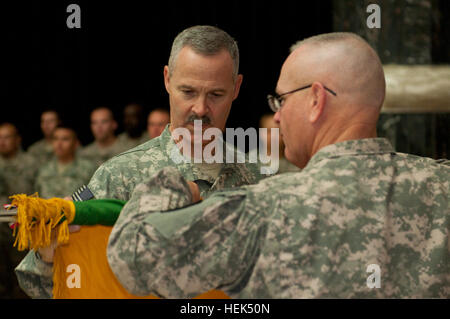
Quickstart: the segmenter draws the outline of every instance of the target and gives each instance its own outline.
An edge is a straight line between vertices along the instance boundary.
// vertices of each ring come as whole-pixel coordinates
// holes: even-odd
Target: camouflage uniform
[[[0,170],[4,178],[4,182],[7,196],[21,193],[30,194],[35,192],[34,185],[38,169],[38,163],[31,156],[24,152],[18,152],[16,156],[11,159],[6,159],[0,156]]]
[[[136,185],[144,181],[148,181],[151,176],[165,167],[176,167],[185,179],[192,181],[204,179],[198,183],[203,197],[207,196],[210,192],[220,189],[256,183],[265,176],[260,174],[260,168],[259,164],[244,163],[240,164],[230,163],[224,163],[218,177],[214,180],[198,171],[193,163],[184,163],[176,164],[171,158],[172,151],[176,145],[167,126],[161,135],[133,149],[116,156],[102,165],[95,173],[88,186],[97,199],[112,198],[124,200],[129,200]],[[30,252],[16,269],[16,273],[20,284],[30,297],[37,298],[52,298],[52,265],[38,259],[34,252]],[[164,201],[172,201],[168,196]],[[233,147],[232,151],[237,152]],[[225,145],[230,149],[230,145]],[[179,150],[177,154],[181,156]]]
[[[58,164],[56,159],[54,159],[39,169],[38,175],[36,181],[36,191],[38,191],[40,197],[46,198],[57,197],[64,197],[69,196],[78,188],[89,181],[96,168],[95,164],[91,163],[90,161],[83,158],[75,157],[75,160],[71,163],[61,172],[58,171]]]
[[[39,165],[42,165],[46,163],[53,158],[54,158],[54,154],[52,144],[47,142],[45,139],[41,139],[30,146],[27,151],[29,155],[30,155],[37,161]]]
[[[176,167],[187,180],[194,181],[200,179],[205,179],[211,186],[205,184],[205,186],[201,185],[201,193],[203,197],[209,192],[224,188],[252,184],[256,183],[264,177],[260,172],[260,168],[259,164],[245,163],[240,164],[230,163],[225,163],[219,175],[216,179],[209,179],[196,170],[196,166],[192,163],[182,163],[176,164],[172,159],[173,148],[177,147],[173,140],[170,132],[167,126],[161,135],[135,148],[121,154],[103,164],[96,172],[89,183],[88,187],[95,197],[99,199],[104,198],[113,198],[128,201],[136,185],[146,180],[161,169],[168,166]],[[232,148],[232,146],[225,144],[227,148]],[[177,154],[181,154],[177,149]],[[224,156],[227,154],[224,150]]]
[[[187,184],[177,170],[167,168],[145,183],[138,185],[115,225],[109,239],[108,260],[112,270],[125,288],[131,293],[141,295],[153,294],[170,298],[189,298],[214,288],[223,290],[232,297],[253,298],[450,298],[449,232],[450,222],[450,168],[431,159],[395,152],[386,139],[376,138],[348,141],[326,146],[314,155],[302,172],[278,175],[264,180],[257,184],[232,190],[216,192],[199,204],[173,211],[166,211],[188,205],[192,198]],[[381,288],[371,288],[367,283],[372,273],[366,271],[370,264],[379,264]]]
[[[95,141],[81,149],[78,154],[80,156],[89,160],[93,163],[98,167],[109,159],[128,149],[122,146],[117,139],[112,145],[105,147],[99,147]]]
[[[280,157],[278,161],[278,167],[276,167],[272,168],[277,170],[272,173],[276,174],[280,174],[288,172],[297,172],[301,171],[301,169],[287,160],[285,157]],[[249,151],[248,156],[250,158],[253,156],[260,157],[258,149],[253,149]],[[269,166],[273,164],[271,160],[269,163],[265,164],[265,165]]]
[[[143,132],[141,136],[137,138],[130,138],[126,132],[124,132],[118,135],[118,143],[121,145],[119,146],[125,150],[128,150],[140,145],[148,141],[149,141],[149,137],[147,133],[148,132]]]

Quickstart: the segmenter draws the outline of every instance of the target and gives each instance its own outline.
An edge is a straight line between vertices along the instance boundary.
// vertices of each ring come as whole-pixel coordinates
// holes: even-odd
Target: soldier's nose
[[[197,103],[193,106],[192,110],[198,117],[202,117],[206,115],[208,112],[208,107],[207,103],[206,98],[202,98],[197,101]]]

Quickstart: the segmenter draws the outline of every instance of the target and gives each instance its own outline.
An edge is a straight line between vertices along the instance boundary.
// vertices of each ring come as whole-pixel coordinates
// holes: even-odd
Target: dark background
[[[258,127],[259,116],[269,111],[265,96],[275,88],[281,66],[288,54],[289,47],[298,40],[311,35],[332,31],[332,1],[245,1],[241,0],[215,1],[72,1],[21,1],[13,4],[3,5],[0,9],[1,52],[0,91],[1,122],[10,121],[17,125],[22,135],[25,148],[42,137],[39,126],[40,114],[45,108],[52,107],[61,112],[65,121],[76,127],[83,145],[93,140],[89,127],[89,112],[96,106],[105,105],[112,108],[120,125],[118,133],[122,130],[122,109],[128,102],[142,103],[149,110],[155,107],[168,107],[168,97],[163,85],[163,67],[167,63],[172,42],[176,35],[187,27],[200,24],[210,24],[222,28],[237,40],[241,53],[240,72],[245,76],[239,97],[234,103],[228,122],[228,127]],[[69,29],[65,23],[69,14],[65,10],[70,3],[77,3],[81,8],[81,29]]]

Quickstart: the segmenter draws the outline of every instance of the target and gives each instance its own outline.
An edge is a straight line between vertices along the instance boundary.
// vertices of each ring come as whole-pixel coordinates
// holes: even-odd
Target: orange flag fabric
[[[58,247],[55,253],[53,283],[54,281],[53,298],[60,299],[158,299],[158,297],[150,295],[145,297],[132,295],[125,290],[115,276],[109,266],[106,255],[108,239],[112,229],[110,226],[99,226],[82,226],[80,231],[72,233],[70,235],[69,243]],[[226,294],[221,291],[215,290],[203,293],[193,299],[230,299]],[[73,282],[77,270],[80,281],[79,289]],[[68,267],[71,265],[78,265],[76,268]]]

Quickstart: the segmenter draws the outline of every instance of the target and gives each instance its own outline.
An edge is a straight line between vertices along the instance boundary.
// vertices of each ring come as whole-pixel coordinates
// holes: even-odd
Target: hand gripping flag
[[[8,207],[17,207],[17,212],[15,219],[16,223],[14,229],[15,245],[19,250],[32,249],[37,249],[50,246],[52,242],[56,241],[58,245],[55,251],[53,266],[53,298],[57,299],[76,298],[103,298],[107,299],[122,298],[137,298],[158,299],[154,296],[141,297],[129,294],[121,285],[109,267],[106,254],[108,239],[113,226],[126,202],[113,199],[92,200],[81,202],[74,202],[58,198],[44,199],[40,198],[36,195],[28,196],[24,194],[19,194],[10,197],[13,201]],[[80,288],[72,288],[67,284],[71,274],[67,272],[71,265],[77,265],[80,272]],[[213,290],[196,297],[203,299],[229,299],[227,295],[220,291]],[[69,234],[68,224],[83,225],[79,232]]]

